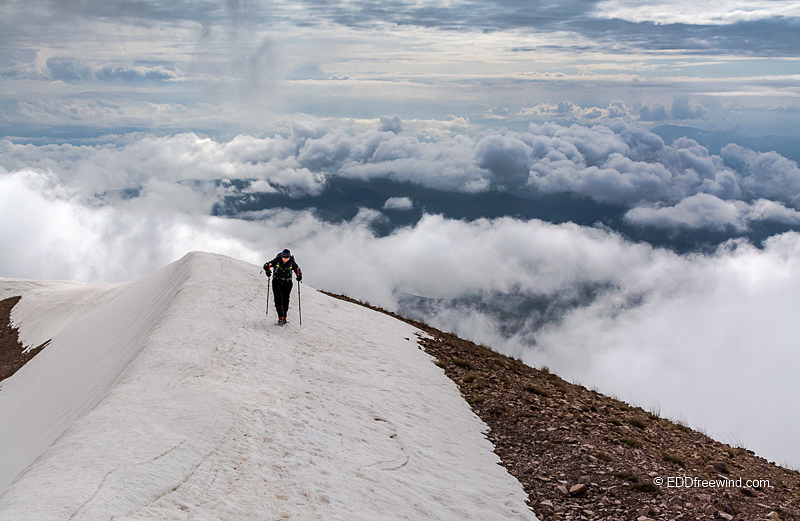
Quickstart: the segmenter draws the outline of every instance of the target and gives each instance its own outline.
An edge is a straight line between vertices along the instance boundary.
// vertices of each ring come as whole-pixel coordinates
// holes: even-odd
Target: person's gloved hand
[[[298,275],[297,277],[297,281],[298,283],[302,282],[302,275]]]

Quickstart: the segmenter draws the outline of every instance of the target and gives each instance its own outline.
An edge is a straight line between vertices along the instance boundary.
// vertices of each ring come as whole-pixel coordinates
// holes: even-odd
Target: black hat
[[[285,256],[286,257],[291,256],[291,254],[289,249],[284,249],[281,254],[281,256]]]

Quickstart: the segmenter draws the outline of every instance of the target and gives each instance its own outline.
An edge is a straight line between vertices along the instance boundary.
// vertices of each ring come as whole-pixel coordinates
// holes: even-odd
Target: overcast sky
[[[795,1],[694,1],[652,2],[633,0],[585,1],[341,1],[221,1],[183,0],[175,2],[75,0],[69,1],[15,0],[4,2],[0,27],[1,119],[5,135],[36,133],[53,126],[111,129],[172,129],[234,133],[275,128],[282,115],[304,113],[319,117],[368,118],[397,114],[405,120],[462,117],[474,123],[509,125],[532,120],[567,119],[589,123],[610,115],[650,123],[681,123],[708,129],[733,129],[752,134],[797,135],[800,107],[800,8]]]
[[[741,443],[767,457],[800,468],[799,378],[798,323],[793,314],[800,285],[800,170],[796,161],[800,128],[800,3],[793,1],[535,1],[208,1],[8,0],[0,10],[0,276],[105,282],[138,279],[195,249],[223,253],[259,265],[286,246],[294,250],[310,284],[395,309],[423,308],[431,322],[584,384],[685,421],[725,441]],[[325,219],[314,208],[252,207],[264,194],[330,203],[332,179],[404,184],[427,196],[513,194],[534,211],[542,201],[561,201],[565,215],[584,215],[587,223],[551,222],[493,206],[490,218],[466,220],[429,211],[407,191],[355,209],[351,219]],[[710,241],[689,254],[657,246],[689,235]],[[382,234],[375,231],[396,216],[416,212],[422,217]],[[233,201],[246,210],[221,217],[214,210]],[[631,240],[631,229],[654,239],[648,243]],[[667,140],[662,125],[680,125]]]

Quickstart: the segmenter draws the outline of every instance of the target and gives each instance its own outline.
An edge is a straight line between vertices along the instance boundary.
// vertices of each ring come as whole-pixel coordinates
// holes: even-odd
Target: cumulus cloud
[[[384,210],[393,210],[404,211],[413,209],[413,199],[406,197],[392,197],[387,199],[383,207]]]
[[[225,144],[196,134],[179,134],[165,137],[144,136],[129,143],[97,146],[49,145],[41,148],[28,145],[15,145],[7,141],[0,142],[1,164],[10,170],[27,166],[51,170],[62,180],[89,197],[109,191],[139,188],[151,180],[175,182],[188,181],[210,181],[234,178],[260,180],[274,189],[279,188],[290,192],[317,193],[324,182],[321,174],[313,173],[296,160],[293,144],[280,137],[269,139],[257,139],[242,135]]]
[[[699,193],[682,200],[674,206],[642,206],[629,210],[625,215],[625,220],[632,224],[659,228],[678,229],[684,228],[693,229],[707,229],[721,231],[732,229],[737,232],[746,232],[753,221],[768,221],[792,225],[800,225],[800,212],[786,207],[782,204],[774,201],[760,199],[751,204],[743,201],[725,201],[711,194]]]
[[[618,100],[614,100],[609,105],[606,110],[608,111],[608,116],[612,118],[625,118],[630,116],[631,110],[623,101]]]
[[[625,219],[629,222],[639,225],[666,228],[707,228],[721,230],[731,227],[738,231],[744,231],[746,227],[741,211],[733,202],[724,201],[713,195],[701,193],[686,198],[674,206],[662,207],[638,207],[626,212]]]
[[[679,120],[696,119],[701,117],[709,111],[703,106],[699,104],[691,102],[688,98],[679,98],[674,101],[672,107],[672,117]]]
[[[639,118],[644,121],[650,121],[654,122],[663,121],[669,119],[668,111],[665,105],[661,104],[653,104],[655,105],[641,107],[639,111]]]
[[[398,134],[402,132],[402,121],[399,116],[395,115],[390,117],[384,117],[380,118],[380,130],[384,132],[392,132]]]
[[[521,109],[517,115],[527,117],[539,117],[544,116],[552,118],[585,122],[593,122],[605,118],[612,118],[625,117],[629,116],[629,109],[624,103],[617,101],[614,102],[606,108],[594,107],[582,107],[570,101],[562,101],[556,104],[542,104],[531,107],[526,107]]]
[[[687,98],[681,97],[674,100],[671,107],[667,107],[665,104],[659,103],[641,106],[639,110],[639,119],[643,121],[654,122],[659,122],[669,120],[681,120],[696,119],[700,118],[709,111],[702,105],[691,101]]]
[[[760,199],[746,208],[748,218],[755,221],[769,221],[792,225],[796,225],[800,224],[800,212],[790,208],[786,208],[782,203],[764,199]],[[747,204],[739,202],[739,205]]]
[[[580,196],[628,210],[627,222],[634,225],[694,229],[745,231],[756,220],[795,225],[795,220],[789,209],[800,210],[800,171],[797,164],[774,152],[759,153],[731,143],[717,156],[692,139],[680,138],[668,145],[659,136],[634,123],[618,120],[592,126],[579,125],[531,124],[527,131],[486,130],[470,135],[439,126],[430,131],[419,122],[406,126],[396,117],[346,125],[339,122],[308,119],[295,121],[282,133],[266,137],[241,135],[225,142],[191,133],[165,136],[140,135],[97,146],[49,145],[39,147],[0,141],[0,164],[9,170],[30,167],[50,170],[61,180],[90,198],[126,190],[138,190],[151,180],[203,183],[208,207],[230,194],[280,193],[295,196],[321,195],[332,176],[368,180],[380,178],[408,182],[432,189],[463,192],[506,191],[532,198],[560,193]],[[244,182],[232,187],[221,182],[235,178]],[[767,209],[768,200],[781,204]]]
[[[786,158],[774,152],[759,153],[734,144],[728,144],[722,149],[721,154],[725,161],[738,168],[742,175],[741,184],[745,190],[757,197],[765,197],[785,202],[796,208],[800,208],[800,169],[797,163]]]
[[[644,129],[622,123],[588,128],[575,125],[568,128],[546,125],[532,129],[538,136],[542,152],[532,166],[530,184],[539,190],[546,192],[570,192],[580,194],[602,202],[630,206],[649,201],[675,202],[700,192],[713,194],[726,199],[738,197],[740,190],[737,173],[725,166],[721,157],[709,154],[708,150],[692,140],[683,138],[668,146],[661,139]]]
[[[671,106],[663,103],[655,103],[636,106],[616,99],[606,106],[582,106],[570,101],[565,100],[557,103],[546,103],[522,108],[517,115],[521,117],[527,117],[557,121],[568,121],[583,124],[595,124],[601,121],[619,119],[630,121],[659,122],[671,120],[684,120],[700,118],[708,112],[708,108],[685,97],[681,97],[674,100]]]
[[[474,155],[479,166],[492,172],[496,181],[500,184],[514,187],[522,185],[527,182],[531,166],[533,162],[533,151],[530,145],[514,133],[502,131],[486,133],[476,142]]]

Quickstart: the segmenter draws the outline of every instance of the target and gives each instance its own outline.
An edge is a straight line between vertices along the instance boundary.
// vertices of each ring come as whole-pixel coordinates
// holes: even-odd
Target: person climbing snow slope
[[[302,280],[302,273],[289,249],[285,249],[272,260],[264,264],[264,269],[268,278],[272,277],[274,269],[274,276],[272,279],[272,287],[274,294],[274,302],[278,318],[278,324],[282,325],[286,324],[286,318],[288,310],[291,291],[293,286],[292,277],[293,271],[299,284]]]

